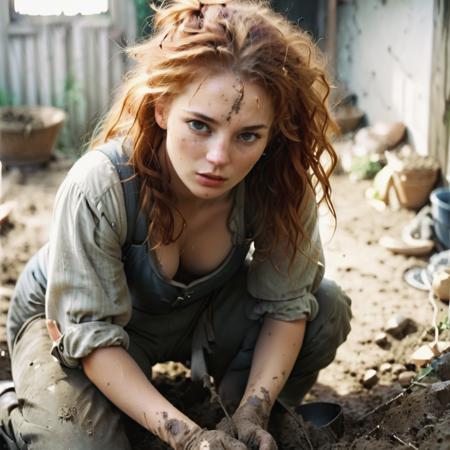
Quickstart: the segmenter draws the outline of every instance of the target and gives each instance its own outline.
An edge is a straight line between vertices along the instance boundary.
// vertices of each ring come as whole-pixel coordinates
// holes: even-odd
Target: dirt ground
[[[403,210],[379,212],[371,207],[363,195],[370,182],[351,183],[347,176],[340,175],[333,178],[334,199],[338,216],[337,230],[332,234],[333,225],[328,215],[323,215],[321,224],[326,252],[327,276],[337,281],[353,299],[352,331],[347,341],[339,350],[335,361],[321,373],[318,382],[305,401],[332,401],[342,405],[344,416],[344,435],[339,438],[331,431],[319,430],[286,414],[275,414],[270,426],[278,441],[280,449],[390,449],[395,448],[450,449],[450,389],[439,391],[438,378],[432,373],[406,391],[398,383],[398,374],[407,370],[417,371],[408,358],[413,350],[426,341],[431,342],[432,310],[425,293],[408,286],[402,278],[405,269],[418,263],[425,264],[427,260],[392,254],[378,245],[378,239],[383,235],[398,236],[402,227],[414,216],[413,212]],[[1,226],[0,343],[0,379],[10,378],[9,360],[5,339],[5,323],[9,300],[15,283],[22,268],[29,258],[49,237],[52,205],[57,188],[71,164],[70,160],[58,158],[45,167],[31,171],[9,170],[3,173],[3,199],[15,202],[10,218]],[[177,364],[159,365],[154,383],[175,404],[204,426],[212,427],[221,416],[219,407],[209,405],[208,395],[191,384],[185,369]],[[415,331],[402,339],[388,338],[388,344],[383,348],[374,343],[374,336],[383,329],[389,319],[398,313],[415,321]],[[167,447],[148,436],[137,432],[133,439],[135,449]],[[379,380],[372,388],[365,388],[361,380],[368,369],[376,369]],[[403,392],[398,399],[364,418],[363,416]],[[440,320],[445,315],[446,304],[440,305]]]

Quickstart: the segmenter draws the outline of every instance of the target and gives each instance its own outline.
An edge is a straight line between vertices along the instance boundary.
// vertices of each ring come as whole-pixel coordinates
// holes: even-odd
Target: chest
[[[195,278],[202,276],[215,270],[225,260],[232,248],[232,237],[227,225],[231,204],[227,203],[223,205],[217,205],[208,209],[193,212],[186,210],[180,210],[185,220],[184,226],[180,216],[175,213],[175,224],[176,234],[180,234],[179,238],[172,244],[158,248],[155,253],[161,273],[167,279],[173,279],[183,282],[188,282]]]

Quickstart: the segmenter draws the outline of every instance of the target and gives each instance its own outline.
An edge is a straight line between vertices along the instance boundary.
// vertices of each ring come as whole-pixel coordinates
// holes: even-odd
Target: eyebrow
[[[219,121],[215,119],[196,111],[186,110],[184,110],[185,112],[190,114],[198,118],[199,119],[212,124],[218,125]],[[265,128],[266,129],[270,129],[268,128],[270,127],[265,124],[257,124],[248,126],[242,128],[242,130],[252,130]]]

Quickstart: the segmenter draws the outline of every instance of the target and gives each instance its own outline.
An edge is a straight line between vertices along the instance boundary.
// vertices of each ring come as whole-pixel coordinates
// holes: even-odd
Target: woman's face
[[[216,199],[225,195],[246,176],[260,158],[267,144],[273,119],[273,108],[269,97],[263,88],[258,84],[241,80],[229,71],[218,74],[204,74],[188,85],[184,91],[169,102],[157,104],[155,110],[156,120],[159,126],[167,130],[165,146],[169,160],[172,187],[177,197],[194,197],[198,199]]]

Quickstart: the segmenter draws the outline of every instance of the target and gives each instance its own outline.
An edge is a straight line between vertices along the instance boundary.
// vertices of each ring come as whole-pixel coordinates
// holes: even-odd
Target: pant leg
[[[288,404],[294,406],[298,405],[317,379],[319,371],[331,363],[335,356],[337,349],[345,340],[350,330],[351,311],[350,306],[351,302],[347,295],[333,281],[323,280],[315,294],[319,304],[319,311],[315,319],[307,324],[303,343],[300,353],[289,378],[279,397]],[[249,375],[254,349],[260,328],[253,327],[252,332],[248,333],[242,343],[241,347],[229,365],[219,387],[219,393],[230,409],[236,407],[242,397]],[[230,330],[235,330],[231,326]]]
[[[12,354],[12,371],[19,403],[18,407],[14,408],[9,415],[9,423],[2,425],[13,435],[19,449],[38,450],[58,450],[62,449],[81,450],[97,450],[101,449],[122,450],[131,449],[122,426],[119,412],[88,379],[81,369],[69,369],[61,366],[50,354],[51,343],[46,328],[44,318],[38,317],[28,323],[18,336]]]
[[[329,365],[334,359],[337,349],[345,340],[350,331],[351,307],[351,300],[334,281],[323,280],[315,294],[319,304],[319,312],[316,318],[307,324],[304,340],[300,353],[289,378],[279,397],[292,407],[300,404],[305,394],[309,391],[316,381],[320,370]]]

